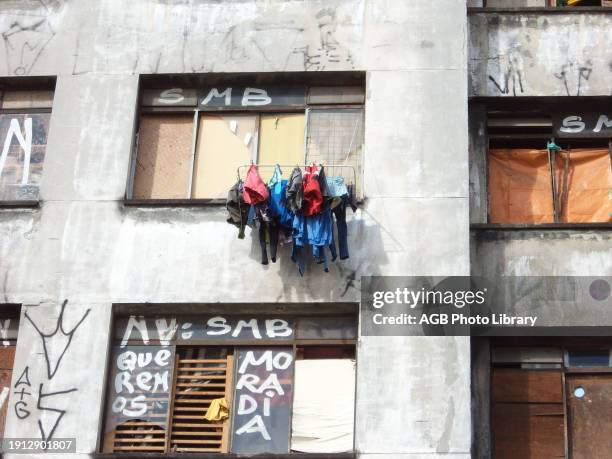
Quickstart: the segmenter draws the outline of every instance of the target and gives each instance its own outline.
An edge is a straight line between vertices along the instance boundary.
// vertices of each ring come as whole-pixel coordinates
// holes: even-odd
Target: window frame
[[[52,106],[55,93],[54,89],[44,89],[52,94],[51,107],[45,106],[35,106],[27,108],[2,108],[1,104],[0,105],[0,115],[9,115],[13,114],[18,115],[29,115],[52,114]],[[40,206],[40,192],[36,199],[12,200],[4,200],[0,199],[0,208],[36,208]],[[11,88],[7,89],[0,89],[0,103],[4,100],[4,92],[21,92],[38,91],[41,89],[32,89],[28,88],[24,89],[18,88]],[[46,158],[49,132],[47,132],[47,142],[45,145],[45,162]],[[44,172],[44,162],[43,164],[43,174]]]
[[[0,313],[0,319],[5,325],[4,321],[8,320],[12,321],[15,325],[13,328],[9,323],[9,328],[7,331],[14,329],[14,335],[10,335],[4,340],[0,336],[0,349],[7,348],[13,348],[13,358],[12,367],[10,370],[11,377],[9,378],[8,383],[9,394],[8,394],[4,404],[1,409],[5,410],[4,417],[0,426],[0,439],[1,441],[4,437],[6,426],[6,416],[8,413],[9,405],[8,401],[10,396],[13,391],[14,387],[11,387],[11,382],[14,370],[15,370],[15,358],[17,347],[21,313],[21,304],[4,304],[0,306],[4,309]],[[7,371],[10,369],[0,368],[0,371]],[[7,345],[3,341],[6,341]]]
[[[197,316],[204,319],[219,315],[228,318],[255,318],[263,320],[274,317],[293,321],[293,337],[289,339],[278,338],[246,339],[190,339],[178,343],[175,337],[166,347],[173,349],[174,358],[171,363],[173,372],[169,387],[169,400],[167,426],[166,452],[147,453],[147,457],[173,458],[175,455],[181,458],[190,453],[178,453],[170,450],[171,440],[171,429],[177,377],[176,371],[180,349],[213,348],[225,348],[228,355],[232,355],[231,386],[232,399],[230,406],[228,452],[195,453],[202,458],[235,458],[237,454],[231,452],[231,442],[234,426],[234,401],[239,350],[248,349],[263,349],[270,350],[291,347],[293,357],[291,386],[295,386],[295,361],[308,358],[299,355],[299,350],[308,347],[324,347],[351,348],[355,365],[355,372],[358,371],[357,363],[359,326],[356,314],[343,312],[323,314],[275,314],[269,310],[256,313],[245,313],[229,312],[225,314],[201,313],[186,315],[192,317]],[[104,392],[99,435],[99,445],[92,457],[109,458],[122,458],[139,457],[143,452],[103,452],[105,440],[107,416],[111,397],[111,386],[115,383],[110,379],[113,369],[114,347],[119,347],[122,343],[118,329],[117,320],[125,319],[131,315],[113,314],[105,372]],[[300,319],[328,319],[345,319],[354,320],[354,337],[326,339],[314,338],[298,338],[300,328],[299,323]],[[257,453],[260,458],[316,459],[331,458],[344,459],[355,458],[357,454],[355,447],[355,414],[353,416],[353,448],[351,452],[335,453],[305,453],[289,451],[285,453]],[[139,339],[129,339],[125,341],[125,347],[134,346],[161,346],[159,338],[151,336],[147,345]],[[294,390],[292,390],[289,417],[289,437],[288,444],[290,449],[292,427]],[[159,317],[173,317],[180,318],[186,314],[174,313],[144,315],[147,320]],[[353,388],[355,413],[357,387],[356,383]]]
[[[476,124],[482,123],[485,128],[484,143],[473,143],[479,146],[475,153],[477,169],[482,169],[479,178],[484,184],[480,191],[484,190],[485,195],[480,198],[486,208],[478,223],[471,223],[470,228],[474,230],[522,230],[591,229],[612,230],[612,222],[566,222],[557,221],[545,223],[491,223],[490,208],[489,165],[490,150],[497,148],[533,148],[528,146],[519,147],[503,146],[492,146],[492,141],[505,142],[519,141],[530,142],[540,142],[540,146],[534,149],[545,150],[544,145],[552,138],[563,147],[563,152],[576,148],[580,148],[585,145],[599,144],[602,149],[608,148],[612,174],[612,134],[608,137],[598,137],[585,135],[573,137],[555,137],[555,130],[553,120],[555,113],[564,112],[598,112],[604,109],[612,100],[611,96],[602,96],[589,104],[589,98],[579,98],[575,101],[568,101],[563,97],[513,97],[505,98],[475,97],[470,100],[470,113],[479,111],[482,115],[477,115],[470,122],[470,144],[474,140]],[[507,118],[516,115],[517,120],[542,119],[547,117],[549,121],[548,132],[518,133],[509,134],[507,138],[497,137],[491,133],[491,113],[501,114]],[[527,110],[523,106],[531,106]],[[474,177],[470,176],[470,182]]]
[[[199,104],[199,98],[196,96],[196,104],[187,106],[142,106],[143,92],[150,89],[139,87],[138,105],[135,114],[134,131],[125,196],[123,202],[124,206],[169,207],[225,206],[226,199],[192,198],[195,161],[197,151],[198,133],[201,116],[206,114],[226,116],[252,114],[257,116],[257,125],[261,136],[261,115],[272,114],[287,114],[304,113],[304,140],[303,151],[304,165],[306,160],[309,125],[309,110],[314,109],[361,109],[362,113],[365,134],[365,87],[359,87],[363,91],[364,99],[361,103],[349,103],[345,102],[331,103],[313,103],[308,101],[311,88],[320,86],[318,85],[306,85],[306,97],[303,105],[245,107],[244,109],[238,109],[234,107],[224,108],[225,107],[202,109]],[[191,166],[189,174],[189,188],[187,197],[178,199],[134,198],[133,193],[136,171],[141,115],[172,114],[193,114],[191,150],[190,149]],[[361,167],[361,172],[355,171],[355,181],[360,181],[363,188],[364,160],[363,151],[360,159]],[[258,136],[255,156],[259,158],[260,141]],[[357,200],[362,201],[363,196],[359,196]],[[337,88],[343,88],[351,86],[337,86]],[[195,89],[190,86],[182,89]],[[337,97],[343,97],[342,93]],[[363,143],[365,147],[365,137]]]
[[[522,342],[503,338],[492,338],[487,345],[488,369],[488,376],[485,401],[481,399],[479,403],[488,404],[488,414],[489,418],[488,433],[491,455],[495,450],[494,407],[497,402],[494,399],[494,380],[493,376],[494,370],[510,370],[530,372],[558,372],[561,378],[564,433],[564,445],[566,453],[566,458],[571,439],[569,431],[570,418],[568,386],[566,378],[573,375],[601,375],[612,374],[612,339],[595,337],[590,344],[587,338],[577,338],[567,337],[563,338],[526,339]],[[553,348],[560,351],[560,361],[557,367],[522,367],[523,363],[519,357],[514,362],[495,360],[495,350],[500,349],[548,349]],[[610,364],[604,367],[600,366],[569,366],[569,353],[574,352],[595,352],[607,349],[610,357]],[[479,388],[472,388],[473,392]]]

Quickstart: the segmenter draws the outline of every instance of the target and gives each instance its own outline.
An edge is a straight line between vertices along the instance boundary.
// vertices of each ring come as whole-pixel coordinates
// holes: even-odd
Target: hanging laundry
[[[318,171],[316,165],[306,166],[306,171],[303,176],[303,182],[304,194],[302,210],[305,216],[311,216],[320,212],[323,204],[323,199],[318,178]]]
[[[329,272],[328,260],[325,251],[326,247],[330,249],[332,256],[332,261],[336,260],[336,253],[333,236],[331,209],[327,209],[322,212],[313,216],[307,217],[301,214],[295,214],[293,226],[293,239],[292,260],[297,264],[300,275],[304,275],[306,261],[307,247],[311,246],[313,256],[316,262],[324,264],[324,271]]]
[[[242,181],[239,181],[229,190],[226,202],[226,206],[229,216],[226,221],[231,224],[239,228],[238,238],[242,240],[245,236],[245,227],[247,223],[249,209],[249,205],[244,201],[243,194],[243,185]]]
[[[218,398],[212,400],[203,418],[212,422],[226,420],[229,416],[229,407],[226,398]]]
[[[325,272],[329,271],[327,259],[325,252],[325,247],[331,247],[333,239],[333,232],[331,212],[329,208],[320,213],[306,218],[306,224],[308,241],[312,248],[312,253],[317,263],[323,263]],[[332,251],[332,257],[335,258],[335,246]]]
[[[335,261],[339,255],[341,259],[349,258],[348,239],[348,226],[346,220],[346,209],[350,206],[355,210],[354,185],[346,185],[342,177],[326,177],[324,166],[313,165],[307,166],[304,175],[299,167],[294,168],[288,181],[283,179],[280,166],[276,166],[267,185],[262,180],[255,165],[250,166],[244,184],[240,181],[230,189],[226,205],[229,215],[227,221],[241,228],[238,236],[244,238],[244,227],[249,226],[258,231],[258,238],[261,250],[261,264],[268,265],[268,253],[272,262],[276,262],[279,244],[293,242],[291,258],[297,265],[300,275],[304,274],[307,257],[311,253],[316,263],[323,264],[324,272],[329,272],[329,263],[328,248],[331,254],[331,261]]]
[[[303,178],[301,169],[297,167],[293,169],[286,188],[286,199],[289,210],[295,214],[302,212],[303,198]]]
[[[318,177],[319,185],[323,198],[330,197],[330,191],[328,190],[326,174],[325,175],[325,170],[323,165],[320,165],[320,170],[318,174]]]
[[[269,203],[272,215],[279,218],[280,225],[285,228],[292,228],[293,220],[293,212],[289,209],[286,194],[288,183],[288,181],[282,179],[282,172],[277,164],[274,170],[273,175],[269,183],[270,193],[270,198]]]
[[[332,210],[336,223],[339,254],[341,260],[348,259],[349,257],[348,242],[348,228],[346,220],[346,210],[349,200],[348,194],[341,197],[339,205],[333,208]],[[332,242],[335,252],[335,241]]]
[[[253,204],[254,205],[265,201],[269,198],[269,193],[268,189],[258,173],[258,169],[256,165],[252,164],[247,173],[246,180],[244,184],[244,189],[243,196],[245,201],[249,204]]]

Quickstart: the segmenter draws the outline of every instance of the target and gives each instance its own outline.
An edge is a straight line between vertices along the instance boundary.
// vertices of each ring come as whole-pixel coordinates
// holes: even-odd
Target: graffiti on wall
[[[505,95],[519,95],[525,92],[524,83],[524,77],[520,58],[515,49],[508,53],[508,54],[497,59],[499,67],[499,74],[496,76],[489,74],[488,79],[494,86],[499,93]]]
[[[150,23],[141,22],[139,14],[129,18],[111,7],[105,12],[106,28],[98,31],[80,30],[73,52],[73,74],[83,74],[103,66],[112,66],[114,71],[119,70],[134,73],[195,72],[217,72],[243,68],[251,63],[260,71],[315,70],[348,70],[355,67],[352,54],[338,31],[337,9],[328,7],[313,11],[305,11],[303,5],[289,5],[280,17],[272,14],[246,16],[228,6],[220,17],[217,5],[195,5],[182,4],[175,6],[171,16],[163,6],[155,13],[167,18],[167,22],[160,28],[152,27]],[[162,38],[166,31],[179,31],[176,46],[170,46]],[[117,23],[112,19],[119,14],[122,20],[131,22]],[[212,22],[209,15],[214,11],[216,19]],[[116,40],[117,35],[126,38],[120,41]],[[126,37],[126,29],[131,30]]]
[[[54,21],[64,8],[64,0],[25,0],[18,11],[7,10],[2,12],[3,20],[0,21],[0,34],[4,48],[5,59],[8,73],[19,76],[30,74],[33,68],[57,33]]]
[[[66,405],[67,395],[79,390],[75,386],[60,390],[49,390],[52,381],[57,374],[65,355],[69,352],[74,336],[92,310],[88,309],[76,321],[71,327],[66,326],[67,299],[61,305],[59,314],[53,326],[48,331],[46,326],[35,321],[26,311],[24,316],[38,334],[43,350],[44,362],[30,362],[24,368],[13,387],[14,401],[13,407],[18,420],[27,420],[37,412],[37,423],[40,436],[42,440],[49,440],[53,438],[62,419],[67,413]],[[45,373],[39,381],[33,381],[31,368],[39,367],[44,364]]]
[[[316,18],[319,31],[319,42],[317,46],[307,45],[300,48],[294,48],[293,52],[302,56],[303,60],[304,70],[321,71],[340,66],[345,69],[353,69],[355,68],[352,56],[348,49],[341,45],[337,37],[337,30],[336,11],[331,8],[326,8],[321,10],[316,14]]]
[[[293,356],[291,348],[281,348],[273,350],[256,350],[242,349],[238,351],[237,371],[238,375],[235,391],[237,407],[233,421],[232,451],[237,453],[253,451],[259,451],[282,452],[287,450],[288,445],[292,391]]]
[[[555,78],[563,82],[563,83],[567,96],[580,96],[584,82],[588,81],[593,71],[593,65],[591,60],[586,60],[584,63],[575,61],[569,61],[562,66],[559,71],[554,74]]]

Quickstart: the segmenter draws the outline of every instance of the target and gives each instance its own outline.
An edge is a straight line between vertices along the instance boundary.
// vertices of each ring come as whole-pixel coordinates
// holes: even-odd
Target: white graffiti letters
[[[271,416],[271,399],[282,398],[285,394],[277,373],[288,369],[294,361],[291,352],[275,352],[271,350],[261,352],[247,351],[241,361],[238,371],[240,376],[236,384],[236,390],[238,398],[237,416],[246,415],[251,415],[234,433],[239,436],[245,434],[258,434],[266,441],[272,440],[265,420]],[[265,372],[262,376],[263,369]]]

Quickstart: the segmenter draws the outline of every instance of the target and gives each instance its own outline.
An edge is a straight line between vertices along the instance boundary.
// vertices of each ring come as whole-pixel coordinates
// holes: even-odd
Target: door
[[[606,374],[604,375],[567,375],[566,379],[568,388],[569,434],[571,459],[608,459],[612,450],[612,375]]]

